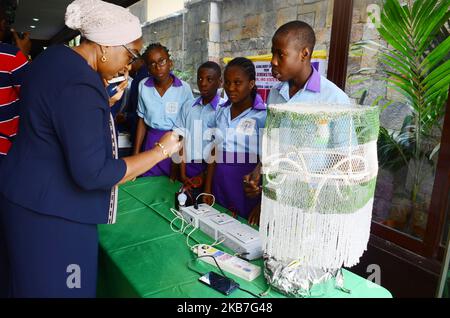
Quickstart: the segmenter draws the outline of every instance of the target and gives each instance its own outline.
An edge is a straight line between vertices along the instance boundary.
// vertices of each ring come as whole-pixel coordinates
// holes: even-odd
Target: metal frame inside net
[[[260,228],[267,264],[277,262],[283,266],[285,272],[293,267],[289,265],[295,262],[300,277],[314,277],[307,272],[316,274],[318,268],[323,269],[324,273],[335,272],[343,266],[352,266],[358,263],[361,256],[366,249],[370,233],[370,226],[374,193],[378,168],[376,144],[379,130],[379,108],[342,104],[282,104],[269,106],[263,141],[262,157],[263,189]],[[282,278],[282,272],[274,273],[272,268],[266,271],[266,277],[272,282]]]

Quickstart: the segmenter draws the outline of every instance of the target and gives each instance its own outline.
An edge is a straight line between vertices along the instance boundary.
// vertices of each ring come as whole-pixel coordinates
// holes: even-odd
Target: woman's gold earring
[[[105,55],[104,54],[101,58],[101,60],[104,64],[107,60],[107,59]]]

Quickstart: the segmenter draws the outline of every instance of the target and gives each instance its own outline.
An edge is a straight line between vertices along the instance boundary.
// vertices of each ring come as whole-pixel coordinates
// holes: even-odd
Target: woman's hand
[[[125,90],[128,86],[128,79],[125,80],[118,85],[116,90],[117,92],[116,94],[111,97],[110,96],[109,103],[110,107],[111,107],[122,98],[123,95]]]
[[[138,176],[144,173],[150,169],[159,162],[169,157],[176,152],[180,150],[181,146],[181,142],[178,135],[171,132],[167,132],[159,141],[159,145],[157,145],[151,149],[135,155],[123,158],[127,166],[127,170],[125,175],[119,183],[120,184],[124,183],[128,181],[133,180]]]
[[[159,142],[164,148],[167,152],[169,157],[173,155],[175,153],[181,150],[182,146],[182,144],[179,138],[179,135],[174,132],[171,131],[164,134],[159,141]]]

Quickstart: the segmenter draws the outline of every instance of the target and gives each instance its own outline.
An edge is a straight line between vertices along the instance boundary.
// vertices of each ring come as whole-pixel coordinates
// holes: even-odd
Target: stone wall
[[[143,38],[146,47],[149,43],[159,42],[168,48],[175,65],[175,68],[179,69],[183,69],[184,58],[183,47],[183,12],[181,12],[169,17],[155,21],[148,25],[144,26],[143,31]]]
[[[148,20],[148,2],[147,0],[145,1],[140,1],[134,4],[129,7],[130,12],[138,17],[141,22],[144,22]]]
[[[279,1],[265,0],[245,0],[241,1],[229,0],[222,1],[222,30],[221,37],[222,49],[221,51],[224,56],[239,56],[267,54],[270,53],[272,36],[278,27],[287,22],[298,19],[307,22],[315,29],[317,37],[317,42],[316,49],[328,49],[329,45],[332,16],[333,1],[327,0],[283,0]]]
[[[187,11],[185,15],[184,43],[185,51],[184,66],[183,70],[192,76],[191,84],[196,88],[196,71],[199,65],[208,60],[209,54],[208,48],[209,38],[210,2],[208,1],[200,1],[193,3],[187,3],[186,6]]]
[[[222,63],[223,57],[231,57],[266,54],[270,53],[272,35],[279,26],[289,21],[297,19],[303,20],[311,24],[316,31],[317,41],[316,50],[329,49],[332,17],[333,0],[224,0],[220,1],[202,0],[191,0],[186,3],[185,10],[165,18],[154,21],[144,26],[143,30],[145,43],[160,42],[170,49],[176,68],[190,74],[192,78],[191,83],[195,85],[195,73],[198,66],[204,61],[212,60]]]
[[[316,50],[324,50],[329,51],[334,0],[192,0],[186,2],[184,10],[145,25],[143,31],[145,43],[160,42],[169,48],[176,69],[184,72],[188,76],[191,87],[196,87],[196,70],[200,64],[208,60],[212,60],[221,63],[224,57],[231,57],[269,54],[271,49],[271,38],[277,28],[286,22],[297,19],[305,21],[312,26],[316,34]],[[351,45],[362,40],[371,40],[384,44],[375,28],[371,28],[367,12],[372,4],[381,5],[382,0],[354,0],[351,37]],[[346,92],[356,100],[361,96],[362,89],[370,88],[364,104],[371,104],[379,95],[391,99],[399,99],[398,93],[388,88],[385,82],[377,80],[370,76],[363,81],[356,81],[348,80],[346,86]],[[348,63],[348,75],[362,68],[375,68],[379,66],[373,52],[365,50],[362,55],[350,53]],[[405,105],[397,103],[390,106],[388,111],[383,112],[381,118],[384,125],[389,128],[397,128],[401,126],[404,116],[408,109]]]

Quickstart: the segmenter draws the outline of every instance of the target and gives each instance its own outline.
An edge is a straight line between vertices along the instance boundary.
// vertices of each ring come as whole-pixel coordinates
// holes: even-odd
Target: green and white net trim
[[[269,106],[265,132],[263,138],[262,163],[262,172],[264,176],[260,228],[266,256],[288,264],[294,260],[306,268],[338,269],[344,266],[352,266],[358,263],[361,256],[366,249],[369,237],[374,193],[378,168],[376,143],[379,129],[379,112],[377,108],[354,105],[330,104],[284,104]]]

